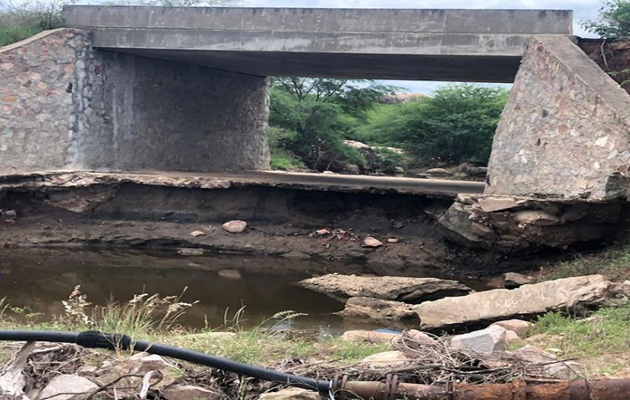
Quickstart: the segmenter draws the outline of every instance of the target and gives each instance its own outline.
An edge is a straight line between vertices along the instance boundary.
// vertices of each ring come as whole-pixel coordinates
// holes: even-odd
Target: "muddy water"
[[[250,327],[259,324],[278,312],[289,310],[307,314],[288,323],[269,321],[266,326],[277,329],[314,329],[334,332],[359,327],[356,323],[347,323],[331,313],[342,310],[342,304],[324,295],[297,287],[294,283],[313,275],[328,272],[366,273],[361,265],[339,265],[306,261],[295,261],[278,258],[211,254],[200,257],[184,257],[172,251],[104,250],[66,249],[0,249],[0,298],[5,297],[12,306],[27,307],[33,312],[41,314],[40,319],[50,319],[63,313],[62,301],[79,284],[91,303],[103,304],[111,297],[123,302],[140,293],[178,295],[187,287],[183,302],[200,301],[179,321],[184,325],[200,328],[206,324],[218,328],[222,326],[226,309],[230,315],[245,305],[245,326]],[[239,270],[241,278],[224,278],[218,271]],[[390,327],[371,325],[371,329]]]

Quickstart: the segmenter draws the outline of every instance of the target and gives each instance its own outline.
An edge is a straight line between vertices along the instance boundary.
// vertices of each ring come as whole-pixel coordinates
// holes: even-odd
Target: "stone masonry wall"
[[[216,70],[179,63],[169,62],[113,52],[99,51],[93,61],[92,108],[89,114],[93,117],[85,122],[92,134],[80,136],[79,146],[82,156],[77,162],[85,169],[100,170],[178,170],[183,171],[252,170],[269,168],[269,155],[267,141],[268,97],[269,84],[265,78]],[[108,153],[102,149],[112,149]]]
[[[69,149],[73,138],[73,132],[70,127],[73,113],[73,90],[75,79],[75,66],[78,54],[89,45],[87,33],[77,30],[56,30],[42,33],[23,42],[0,48],[0,175],[26,171],[66,168]]]
[[[630,159],[630,96],[568,38],[536,37],[530,43],[496,133],[491,155],[486,193],[517,195],[538,194],[592,200],[602,200],[628,196]]]
[[[66,169],[113,171],[149,170],[209,171],[218,170],[267,169],[269,165],[269,152],[267,143],[268,97],[269,84],[266,78],[92,49],[87,31],[63,29],[36,36],[27,41],[0,49],[0,174]]]

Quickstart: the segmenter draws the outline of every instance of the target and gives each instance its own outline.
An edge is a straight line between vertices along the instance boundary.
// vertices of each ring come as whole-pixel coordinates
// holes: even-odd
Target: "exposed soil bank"
[[[630,94],[630,42],[607,42],[601,39],[581,39],[579,44],[582,49],[606,72]]]
[[[44,180],[40,177],[15,177],[0,184],[0,209],[17,211],[17,218],[0,221],[0,243],[5,247],[94,245],[173,248],[198,248],[215,251],[282,257],[289,260],[328,260],[367,266],[370,273],[384,275],[427,276],[434,275],[448,276],[455,271],[479,274],[498,273],[502,271],[531,269],[536,266],[536,260],[523,257],[509,258],[491,252],[461,249],[446,243],[433,226],[435,219],[449,207],[452,201],[449,197],[399,193],[376,193],[291,189],[272,186],[244,185],[205,186],[192,179],[166,184],[170,178],[156,177],[150,182],[99,174],[97,179],[79,174],[65,174]],[[221,229],[221,224],[234,218],[249,222],[248,230],[240,234],[231,234]],[[363,238],[374,236],[386,244],[377,248],[363,247]],[[314,232],[325,227],[330,232],[321,236]],[[338,269],[333,272],[354,273],[350,270]],[[193,231],[201,231],[204,235],[192,236]]]

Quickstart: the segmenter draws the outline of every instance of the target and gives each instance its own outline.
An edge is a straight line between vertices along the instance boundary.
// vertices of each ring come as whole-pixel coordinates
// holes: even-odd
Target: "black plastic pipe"
[[[333,386],[330,381],[313,379],[284,373],[235,361],[220,357],[161,344],[157,344],[139,340],[135,341],[126,335],[114,334],[107,334],[97,331],[90,331],[78,333],[68,332],[34,331],[0,330],[0,341],[52,342],[69,343],[77,344],[87,348],[100,348],[112,350],[125,350],[140,351],[190,362],[259,379],[318,391],[324,394],[330,394]]]

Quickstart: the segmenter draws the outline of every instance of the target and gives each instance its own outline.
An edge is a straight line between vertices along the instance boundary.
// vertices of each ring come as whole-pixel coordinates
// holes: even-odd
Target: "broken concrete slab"
[[[449,296],[460,296],[471,292],[470,288],[456,281],[433,278],[417,278],[386,276],[380,277],[367,277],[352,275],[329,274],[300,281],[299,285],[305,288],[326,294],[335,299],[344,302],[353,297],[365,297],[416,304]]]
[[[400,302],[376,299],[367,297],[354,297],[349,299],[346,303],[344,310],[336,313],[346,319],[356,319],[380,321],[411,321],[416,320],[419,324],[419,319],[417,315],[410,304]]]
[[[413,307],[421,319],[421,328],[426,329],[447,329],[459,327],[468,324],[483,324],[495,321],[523,316],[532,316],[555,310],[565,311],[578,310],[588,306],[597,306],[603,304],[606,300],[613,284],[600,274],[562,279],[523,286],[515,290],[498,289],[474,293],[460,297],[452,297],[426,302]]]

